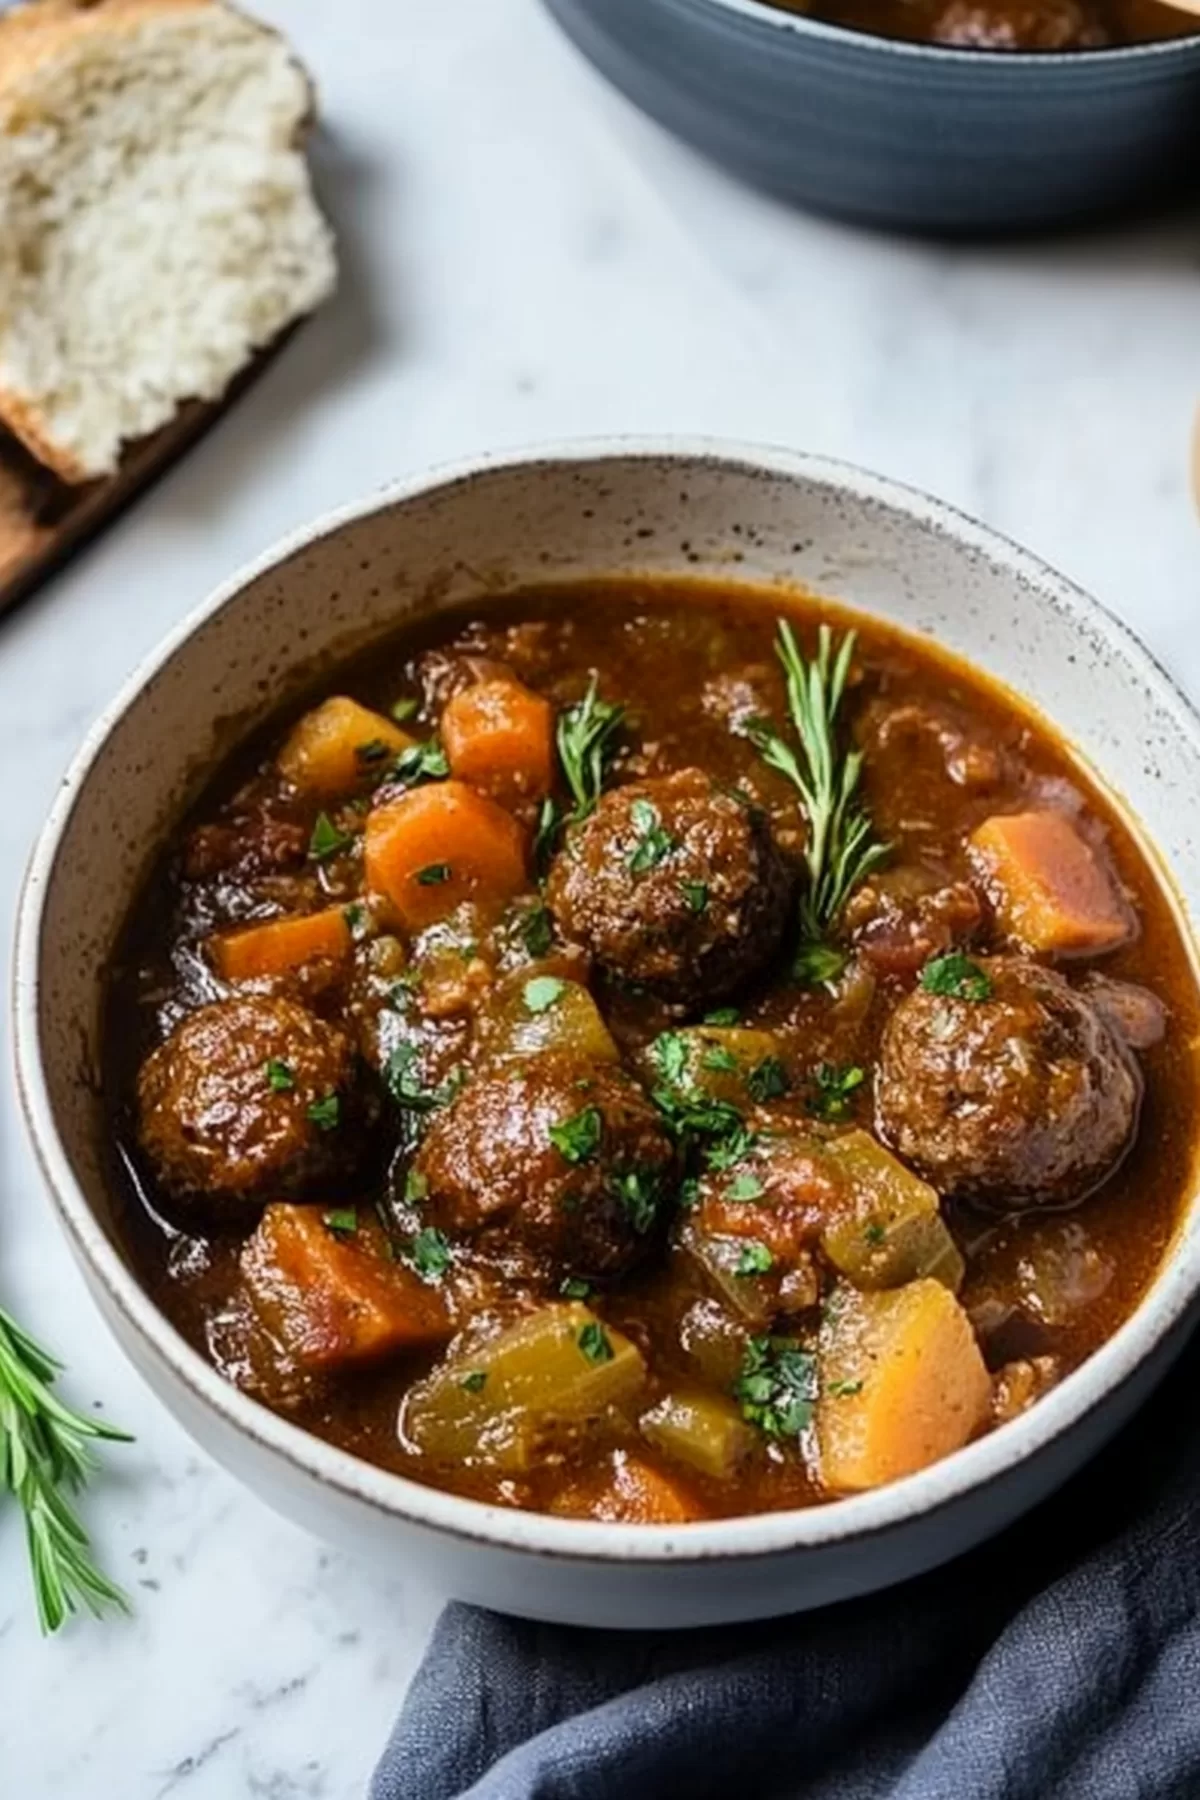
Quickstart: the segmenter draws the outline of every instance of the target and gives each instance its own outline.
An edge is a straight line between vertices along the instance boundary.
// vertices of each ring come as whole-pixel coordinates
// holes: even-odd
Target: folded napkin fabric
[[[453,1604],[444,1614],[372,1785],[375,1800],[1200,1800],[1200,1344],[1192,1344],[1162,1389],[1112,1447],[1041,1508],[997,1539],[945,1568],[880,1594],[782,1621],[675,1634],[596,1632],[527,1623]]]

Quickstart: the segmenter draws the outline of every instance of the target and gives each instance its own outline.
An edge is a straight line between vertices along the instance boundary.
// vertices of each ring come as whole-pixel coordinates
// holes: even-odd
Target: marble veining
[[[316,148],[318,179],[342,240],[345,276],[340,296],[190,458],[65,575],[0,627],[0,938],[7,950],[20,871],[63,768],[83,731],[136,660],[207,589],[285,530],[406,470],[488,446],[604,431],[702,431],[790,444],[847,457],[941,493],[1052,560],[1130,622],[1186,684],[1200,694],[1200,537],[1187,494],[1187,439],[1200,384],[1195,318],[1200,286],[1194,220],[1144,225],[1037,245],[955,249],[901,242],[794,215],[735,186],[637,116],[582,64],[531,0],[406,0],[402,17],[382,0],[256,0],[256,10],[290,31],[317,76],[325,122]],[[70,1362],[73,1398],[102,1406],[138,1434],[136,1446],[111,1454],[88,1511],[103,1556],[133,1596],[133,1617],[42,1644],[33,1621],[16,1518],[0,1509],[0,1792],[34,1800],[235,1800],[348,1800],[360,1794],[438,1608],[417,1577],[391,1586],[276,1519],[198,1453],[125,1364],[90,1306],[55,1228],[6,1082],[0,1103],[0,1295]]]

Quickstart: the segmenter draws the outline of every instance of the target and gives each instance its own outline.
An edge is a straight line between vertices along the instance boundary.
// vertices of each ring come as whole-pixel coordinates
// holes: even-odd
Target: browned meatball
[[[249,1209],[269,1198],[300,1197],[336,1174],[350,1174],[362,1148],[363,1106],[356,1088],[356,1056],[346,1035],[293,1001],[279,997],[250,996],[211,1003],[186,1017],[144,1063],[138,1078],[139,1139],[159,1182],[174,1199],[206,1201],[210,1207],[232,1213]]]
[[[563,935],[582,944],[608,972],[676,1001],[717,1000],[732,993],[767,964],[778,948],[788,914],[791,878],[775,846],[765,816],[694,768],[623,786],[604,796],[591,816],[571,833],[549,872],[547,900]]]
[[[876,1077],[875,1105],[878,1129],[887,1142],[940,1192],[1012,1207],[1071,1204],[1098,1186],[1116,1167],[1135,1133],[1142,1087],[1140,1072],[1129,1051],[1098,1008],[1057,973],[1020,958],[1002,957],[979,963],[992,984],[989,998],[974,1000],[917,989],[897,1006],[884,1031]]]
[[[673,1148],[656,1110],[632,1078],[616,1067],[589,1065],[553,1051],[514,1065],[501,1064],[475,1077],[430,1125],[413,1167],[424,1182],[423,1214],[449,1231],[478,1236],[494,1250],[519,1249],[551,1264],[550,1274],[614,1275],[635,1262],[654,1226],[673,1161]]]
[[[1111,41],[1111,35],[1094,9],[1076,0],[1026,0],[1021,4],[1013,4],[1013,0],[951,0],[936,17],[931,30],[931,41],[955,47],[1018,51],[1057,51],[1105,46]]]

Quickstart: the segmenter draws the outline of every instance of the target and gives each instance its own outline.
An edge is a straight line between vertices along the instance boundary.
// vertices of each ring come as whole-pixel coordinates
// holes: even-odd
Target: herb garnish
[[[789,1080],[783,1065],[777,1057],[768,1056],[753,1067],[745,1077],[745,1084],[752,1098],[760,1104],[783,1095],[788,1091]]]
[[[415,879],[420,886],[431,886],[445,884],[451,879],[452,870],[449,863],[434,863],[418,869],[415,874]]]
[[[689,909],[693,914],[702,915],[706,912],[709,901],[709,889],[707,884],[701,881],[681,880],[680,887]]]
[[[624,1209],[635,1232],[642,1236],[649,1231],[656,1221],[662,1189],[662,1180],[659,1170],[651,1168],[635,1168],[622,1172],[617,1178],[617,1189]]]
[[[389,753],[388,746],[381,738],[375,738],[355,747],[355,757],[357,762],[368,767],[386,759]]]
[[[593,673],[587,692],[581,701],[561,712],[557,721],[556,738],[559,756],[574,803],[568,822],[576,822],[587,817],[598,802],[616,746],[616,739],[626,712],[622,705],[600,700],[597,693],[598,677]]]
[[[983,968],[961,953],[950,953],[928,961],[921,972],[920,985],[925,991],[939,996],[956,998],[972,1002],[986,1001],[993,994],[993,982]]]
[[[733,1393],[746,1420],[773,1437],[797,1437],[810,1424],[817,1393],[816,1357],[791,1338],[760,1336],[749,1339]]]
[[[469,1393],[476,1394],[482,1390],[486,1384],[489,1373],[485,1370],[471,1370],[461,1377],[459,1383],[460,1387]]]
[[[861,1392],[864,1385],[863,1379],[846,1379],[837,1380],[826,1385],[824,1392],[831,1397],[851,1397]]]
[[[425,1227],[412,1238],[408,1251],[408,1258],[416,1272],[426,1280],[437,1281],[446,1272],[452,1260],[452,1253],[448,1240],[443,1232],[434,1227]]]
[[[390,709],[391,717],[398,723],[403,723],[413,718],[420,709],[420,701],[414,697],[402,697],[393,703]]]
[[[331,1131],[338,1126],[340,1119],[340,1101],[337,1093],[333,1092],[309,1104],[306,1109],[306,1117],[323,1132]]]
[[[685,1077],[688,1061],[688,1042],[680,1033],[664,1032],[655,1039],[651,1049],[651,1053],[665,1081],[673,1085],[680,1085]]]
[[[808,1109],[814,1116],[830,1122],[844,1121],[851,1116],[851,1095],[866,1081],[865,1071],[859,1066],[839,1066],[822,1062],[814,1071],[814,1088],[807,1101]]]
[[[886,1241],[887,1233],[885,1226],[877,1221],[871,1221],[864,1227],[863,1234],[865,1241],[874,1246],[878,1246]]]
[[[749,1241],[743,1248],[734,1269],[735,1275],[739,1277],[749,1277],[769,1273],[774,1264],[774,1258],[769,1248],[763,1243],[756,1241]]]
[[[523,990],[523,1002],[527,1011],[535,1015],[544,1013],[554,1006],[562,994],[566,985],[564,981],[554,976],[540,976],[531,979],[525,983]]]
[[[849,959],[845,952],[827,943],[805,940],[797,949],[792,966],[793,979],[801,986],[815,986],[826,985],[836,980],[846,967]]]
[[[549,1129],[549,1140],[569,1164],[578,1165],[589,1161],[599,1149],[603,1133],[603,1119],[600,1110],[594,1106],[590,1106]]]
[[[809,882],[799,911],[803,946],[819,945],[835,923],[850,893],[886,855],[889,847],[874,837],[871,821],[857,795],[863,762],[862,751],[838,749],[836,728],[857,636],[848,631],[835,655],[829,625],[820,625],[816,658],[808,660],[800,653],[790,623],[780,620],[776,650],[786,676],[789,712],[800,749],[799,757],[768,721],[752,721],[746,729],[767,764],[790,780],[800,793],[810,833],[804,853]]]
[[[738,1173],[725,1191],[725,1199],[736,1202],[746,1202],[755,1200],[762,1196],[764,1189],[763,1184],[759,1178],[749,1171]]]
[[[661,864],[677,847],[677,840],[670,835],[662,824],[660,815],[656,807],[645,799],[635,799],[630,808],[630,818],[639,838],[627,858],[628,870],[635,875],[641,875],[649,872]]]
[[[419,1071],[413,1066],[420,1060],[416,1044],[405,1042],[398,1045],[392,1050],[383,1068],[384,1083],[396,1104],[410,1111],[430,1111],[449,1102],[457,1092],[465,1077],[455,1070],[438,1088],[422,1087]]]
[[[290,1066],[282,1059],[269,1059],[265,1065],[265,1072],[268,1085],[273,1092],[279,1093],[292,1091],[296,1086],[295,1076]]]
[[[0,1309],[0,1492],[10,1491],[24,1514],[27,1545],[39,1618],[44,1633],[54,1632],[83,1605],[97,1618],[107,1605],[128,1611],[126,1597],[93,1563],[89,1542],[69,1497],[85,1487],[96,1465],[90,1445],[98,1441],[130,1442],[129,1435],[100,1419],[73,1412],[52,1391],[62,1366]]]
[[[424,1172],[411,1167],[406,1173],[403,1195],[405,1202],[417,1205],[427,1197],[429,1185],[428,1178]]]
[[[704,1052],[701,1059],[701,1065],[704,1070],[714,1073],[736,1073],[739,1068],[738,1060],[727,1047],[719,1045],[711,1047]]]
[[[356,941],[361,941],[368,931],[370,922],[366,906],[361,902],[355,901],[343,906],[343,915],[352,938]]]
[[[308,858],[314,861],[323,861],[346,850],[354,841],[353,836],[339,830],[326,812],[320,811],[314,823],[308,845]]]
[[[446,777],[449,772],[448,760],[439,740],[435,737],[414,745],[401,752],[386,772],[385,780],[406,787],[414,787],[430,781]]]
[[[531,958],[539,958],[545,956],[551,948],[553,940],[553,921],[549,910],[543,905],[536,905],[525,915],[520,927],[520,933],[525,949]]]
[[[613,1360],[615,1354],[610,1340],[601,1323],[596,1320],[591,1320],[580,1329],[577,1338],[578,1347],[589,1361],[598,1364]]]
[[[735,1007],[726,1007],[710,1012],[704,1016],[703,1023],[708,1026],[721,1027],[729,1027],[737,1025],[741,1017],[739,1009]]]
[[[322,1222],[335,1237],[353,1236],[358,1230],[358,1210],[352,1206],[322,1212]]]
[[[578,1300],[585,1300],[590,1296],[592,1289],[590,1282],[580,1277],[568,1276],[561,1281],[559,1290],[560,1294],[568,1298]]]

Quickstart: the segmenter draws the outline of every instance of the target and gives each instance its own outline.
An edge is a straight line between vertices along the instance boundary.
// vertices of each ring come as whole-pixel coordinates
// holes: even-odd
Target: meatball
[[[546,898],[563,935],[580,943],[610,974],[645,986],[667,1001],[716,1001],[734,992],[768,963],[779,945],[788,914],[792,879],[773,841],[766,818],[732,792],[720,789],[700,770],[689,769],[623,786],[604,796],[590,817],[573,831],[551,868]]]
[[[423,1215],[452,1232],[476,1236],[492,1250],[529,1252],[556,1281],[564,1271],[597,1276],[616,1274],[636,1261],[652,1231],[674,1159],[673,1147],[656,1110],[633,1079],[617,1067],[586,1064],[565,1052],[546,1052],[519,1064],[499,1064],[474,1078],[431,1123],[413,1166],[424,1188]]]
[[[949,0],[932,25],[931,41],[954,47],[1017,51],[1050,51],[1102,47],[1111,41],[1110,34],[1093,8],[1074,0],[1023,0],[1023,4],[1012,4],[1010,0]]]
[[[357,1090],[357,1057],[345,1035],[295,1002],[281,997],[247,996],[209,1004],[188,1015],[142,1065],[137,1086],[139,1140],[158,1180],[169,1196],[235,1215],[246,1212],[270,1198],[300,1197],[352,1167],[362,1149],[364,1104]]]
[[[940,1192],[1012,1207],[1071,1205],[1098,1186],[1118,1165],[1136,1130],[1142,1087],[1140,1071],[1125,1044],[1098,1007],[1055,972],[1019,958],[1000,957],[981,963],[992,988],[986,999],[960,998],[917,989],[897,1006],[884,1030],[876,1078],[876,1122],[882,1137]]]

